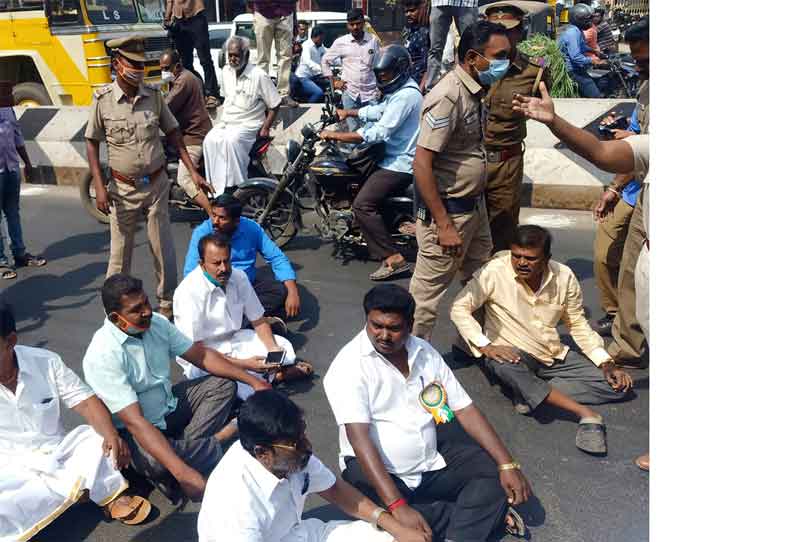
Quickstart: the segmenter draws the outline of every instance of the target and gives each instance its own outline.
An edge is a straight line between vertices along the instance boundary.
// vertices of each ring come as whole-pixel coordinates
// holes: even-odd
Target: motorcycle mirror
[[[314,135],[314,131],[311,125],[307,124],[302,128],[301,133],[304,138],[311,137]]]

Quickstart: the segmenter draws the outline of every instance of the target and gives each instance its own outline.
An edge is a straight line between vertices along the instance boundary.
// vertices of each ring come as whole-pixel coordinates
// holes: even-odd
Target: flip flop
[[[373,281],[382,281],[411,270],[412,266],[409,262],[405,261],[396,267],[393,267],[384,261],[376,271],[369,275],[369,278]]]
[[[586,421],[580,423],[576,435],[575,443],[577,448],[587,453],[597,455],[606,455],[607,451],[606,436],[606,428],[604,424],[597,422]]]
[[[17,278],[18,274],[14,270],[9,267],[0,267],[0,278],[7,280],[12,280]]]
[[[14,258],[15,263],[16,267],[24,267],[28,266],[33,267],[41,267],[47,264],[47,260],[46,259],[27,253],[26,252],[23,256]]]
[[[505,532],[510,535],[517,537],[525,537],[526,531],[525,524],[522,517],[520,515],[513,507],[508,507],[505,519],[506,520],[505,527]],[[508,519],[512,520],[512,525],[506,522]]]
[[[296,360],[296,364],[281,369],[276,373],[272,383],[277,384],[310,377],[314,374],[313,366],[308,362],[304,360]]]
[[[138,496],[122,496],[117,498],[103,508],[106,515],[114,520],[120,521],[126,525],[136,525],[141,523],[149,516],[152,507],[150,502],[145,498]]]
[[[649,452],[636,458],[634,462],[637,467],[642,470],[648,472],[649,470]]]

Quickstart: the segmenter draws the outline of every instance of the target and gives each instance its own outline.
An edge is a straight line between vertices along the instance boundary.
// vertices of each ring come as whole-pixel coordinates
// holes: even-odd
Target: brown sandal
[[[149,515],[151,511],[151,503],[145,498],[138,496],[130,496],[124,495],[115,499],[103,507],[104,514],[111,519],[120,521],[126,525],[136,525],[142,523]]]
[[[311,377],[314,372],[313,367],[308,361],[303,360],[298,362],[297,360],[295,364],[283,368],[276,372],[273,382],[274,385],[295,380],[307,378]]]

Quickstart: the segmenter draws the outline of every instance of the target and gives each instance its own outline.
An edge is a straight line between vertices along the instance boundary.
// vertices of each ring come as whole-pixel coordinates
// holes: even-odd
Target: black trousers
[[[465,443],[439,438],[438,449],[448,465],[444,469],[423,473],[420,485],[412,491],[400,478],[390,475],[400,492],[409,504],[422,515],[433,530],[434,540],[447,540],[455,542],[485,542],[493,532],[503,529],[508,504],[506,495],[499,481],[497,466],[491,457],[478,445]],[[391,503],[383,503],[364,474],[359,463],[355,457],[346,458],[346,468],[342,473],[342,478],[374,501],[384,507]]]
[[[283,319],[287,318],[284,308],[288,291],[283,283],[275,279],[271,270],[259,268],[253,286],[258,298],[262,304],[265,311],[265,316],[275,316]]]
[[[355,198],[353,205],[354,214],[365,238],[370,255],[373,259],[382,260],[398,252],[395,246],[379,211],[379,206],[384,199],[392,193],[404,190],[412,183],[413,178],[411,174],[397,172],[385,169],[377,169],[365,182]]]
[[[170,31],[171,38],[181,57],[183,67],[197,74],[193,67],[193,57],[194,49],[196,50],[204,73],[204,86],[205,94],[209,96],[220,97],[219,86],[216,76],[214,64],[211,57],[209,43],[208,24],[205,13],[201,12],[193,17],[184,19],[176,19]]]

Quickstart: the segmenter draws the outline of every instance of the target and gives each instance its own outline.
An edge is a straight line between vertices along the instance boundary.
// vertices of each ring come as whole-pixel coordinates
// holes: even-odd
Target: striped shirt
[[[476,8],[478,5],[477,0],[432,0],[432,7],[437,7],[448,6],[453,7]]]

